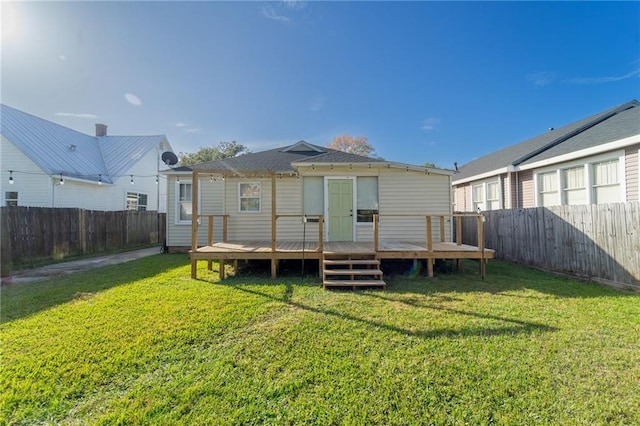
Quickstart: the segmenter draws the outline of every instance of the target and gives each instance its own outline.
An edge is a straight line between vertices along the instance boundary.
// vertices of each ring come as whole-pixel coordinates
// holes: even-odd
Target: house
[[[550,129],[546,133],[481,157],[466,164],[453,176],[454,210],[461,212],[576,204],[594,204],[635,201],[639,199],[638,175],[640,156],[640,102],[633,100],[623,104],[557,129]]]
[[[347,153],[301,141],[288,146],[167,171],[168,181],[167,243],[170,251],[191,249],[192,274],[195,278],[197,260],[271,259],[273,277],[279,260],[308,258],[325,261],[330,254],[349,258],[335,261],[339,264],[355,257],[372,256],[364,264],[387,258],[429,259],[430,274],[435,250],[432,239],[439,243],[451,242],[451,171],[399,163]],[[353,285],[353,280],[342,281],[328,280],[324,284]],[[370,284],[381,280],[368,280]]]
[[[6,105],[1,105],[1,169],[0,192],[3,206],[64,207],[106,211],[111,210],[145,210],[166,211],[166,179],[158,170],[166,167],[161,160],[162,153],[173,150],[165,136],[108,136],[106,125],[96,124],[96,136],[85,134],[18,110]]]

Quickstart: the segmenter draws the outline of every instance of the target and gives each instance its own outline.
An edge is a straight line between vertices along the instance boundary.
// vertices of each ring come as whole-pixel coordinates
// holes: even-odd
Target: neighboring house
[[[1,138],[0,163],[1,171],[0,192],[3,206],[62,207],[107,211],[112,210],[143,210],[166,211],[166,178],[158,170],[166,167],[161,161],[161,154],[172,149],[165,136],[107,136],[107,125],[96,124],[96,136],[91,136],[17,110],[5,105],[1,105]]]
[[[636,201],[640,199],[638,179],[640,155],[640,102],[634,100],[560,128],[550,130],[546,133],[479,158],[464,165],[453,177],[454,211],[471,212],[489,210],[575,204],[594,204]]]
[[[372,242],[374,237],[374,214],[380,214],[380,238],[410,241],[421,241],[425,239],[425,215],[451,215],[451,170],[434,169],[382,160],[347,153],[301,141],[290,146],[165,171],[168,177],[167,243],[171,250],[188,249],[192,244],[192,170],[198,171],[199,215],[224,215],[227,222],[228,239],[238,241],[271,241],[272,234],[272,207],[277,205],[277,241],[319,241],[318,224],[310,223],[305,234],[300,215],[324,215],[323,241]],[[203,223],[199,228],[198,243],[207,244],[207,225]],[[217,221],[213,231],[215,241],[223,241],[223,226]],[[443,235],[451,242],[451,220],[448,216]],[[440,241],[439,223],[434,223],[433,228]]]

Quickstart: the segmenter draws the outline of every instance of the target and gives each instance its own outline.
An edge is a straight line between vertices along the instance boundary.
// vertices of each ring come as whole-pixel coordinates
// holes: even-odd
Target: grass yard
[[[324,291],[314,277],[287,276],[272,281],[266,276],[242,276],[219,282],[201,261],[200,280],[192,280],[186,255],[159,255],[124,264],[44,282],[1,288],[1,321],[0,424],[487,424],[621,424],[640,424],[640,296],[560,277],[498,261],[489,263],[487,280],[479,280],[476,263],[465,264],[463,273],[440,274],[436,279],[400,277],[388,279],[388,291]]]

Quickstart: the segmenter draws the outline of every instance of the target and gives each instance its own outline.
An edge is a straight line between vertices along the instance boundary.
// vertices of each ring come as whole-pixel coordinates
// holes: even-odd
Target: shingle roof
[[[152,148],[163,142],[168,143],[164,135],[148,136],[108,136],[96,137],[85,134],[18,110],[3,104],[0,111],[0,133],[11,142],[48,175],[59,175],[97,182],[101,178],[104,183],[112,183],[120,177],[144,156]]]
[[[623,104],[562,127],[486,155],[463,165],[454,177],[454,182],[463,179],[509,166],[515,166],[525,164],[602,144],[640,133],[640,122],[637,117],[640,112],[640,103],[635,100]]]
[[[339,164],[368,162],[372,163],[379,162],[379,159],[347,153],[329,148],[311,144],[304,141],[300,141],[290,146],[282,147],[255,153],[246,154],[232,158],[196,164],[190,166],[175,168],[174,171],[184,171],[193,170],[223,173],[233,173],[262,172],[290,173],[295,171],[292,163],[309,162],[334,163]]]

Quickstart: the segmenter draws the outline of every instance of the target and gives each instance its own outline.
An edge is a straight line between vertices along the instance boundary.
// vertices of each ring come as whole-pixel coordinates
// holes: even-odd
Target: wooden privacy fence
[[[94,211],[72,208],[6,207],[0,209],[2,228],[2,265],[22,264],[41,259],[55,258],[117,250],[133,247],[161,243],[165,239],[166,214],[153,211]]]
[[[568,273],[605,283],[622,285],[640,290],[640,202],[610,204],[545,207],[490,211],[482,212],[486,220],[484,224],[486,247],[496,250],[496,257],[549,270]],[[476,221],[462,221],[463,243],[475,245],[475,232]]]

